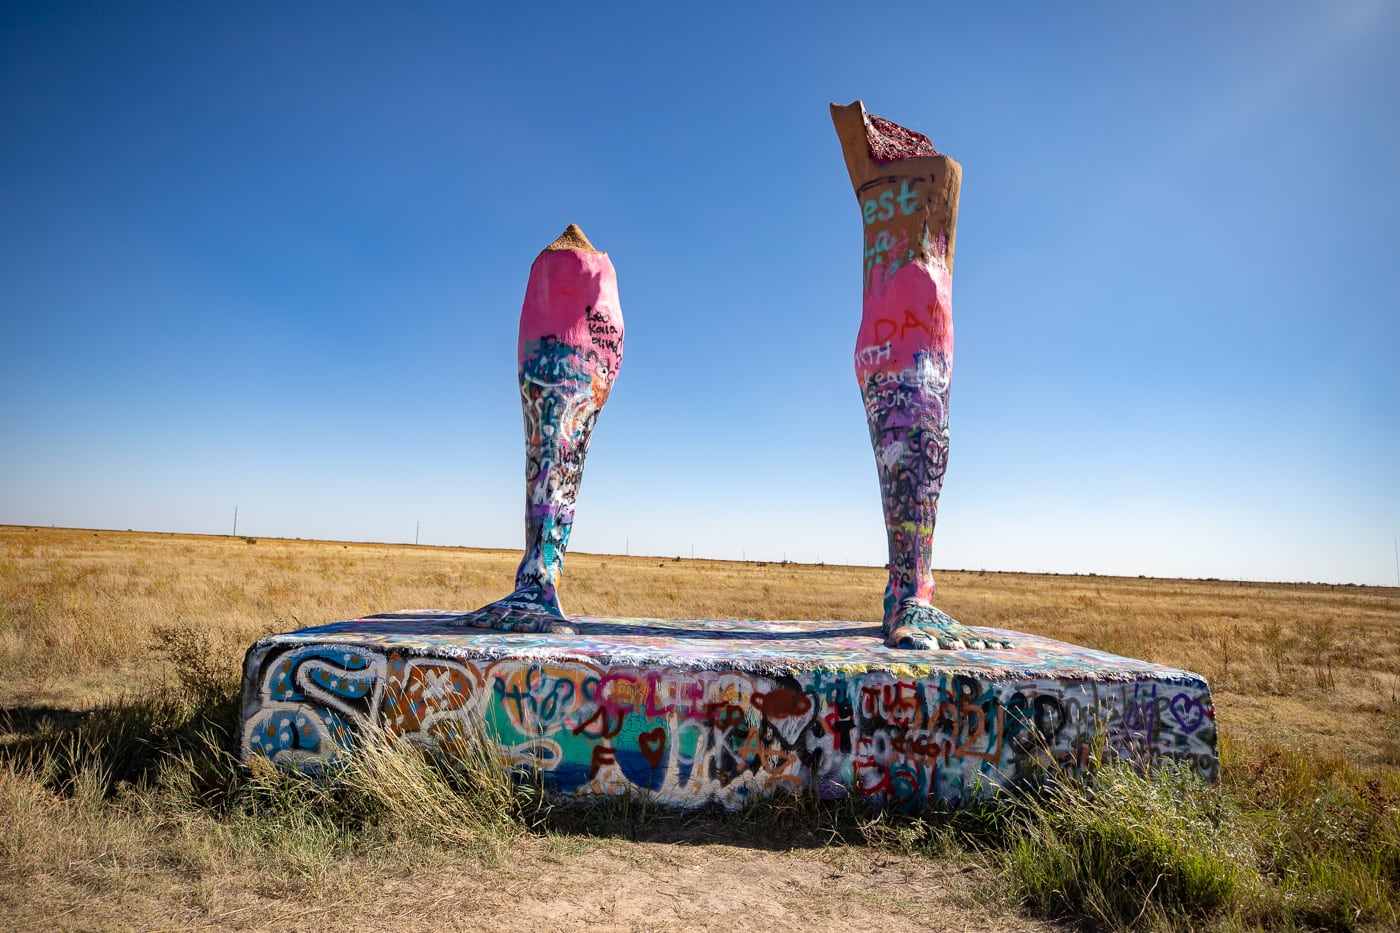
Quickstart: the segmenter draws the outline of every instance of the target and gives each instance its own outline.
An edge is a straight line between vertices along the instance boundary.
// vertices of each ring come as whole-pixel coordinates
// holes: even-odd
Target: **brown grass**
[[[475,608],[506,593],[518,558],[512,551],[0,526],[0,704],[90,705],[150,684],[169,674],[152,650],[166,628],[183,627],[201,631],[231,663],[259,635],[399,608]],[[938,576],[940,606],[962,621],[1040,634],[1195,671],[1211,679],[1222,726],[1240,736],[1315,742],[1361,763],[1400,766],[1400,590],[1391,588],[947,571]],[[600,615],[841,619],[877,622],[884,574],[877,568],[571,554],[561,592],[569,611]]]

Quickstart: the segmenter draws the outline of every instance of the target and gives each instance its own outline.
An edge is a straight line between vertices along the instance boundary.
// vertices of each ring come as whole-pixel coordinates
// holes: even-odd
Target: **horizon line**
[[[205,532],[192,532],[49,525],[0,522],[0,529],[45,530],[181,537],[239,539],[254,544],[261,541],[354,545],[422,549],[440,549],[483,552],[520,553],[518,548],[326,538],[311,538]],[[996,574],[1005,575],[1068,577],[1101,580],[1153,580],[1170,582],[1224,583],[1261,586],[1288,586],[1343,587],[1400,592],[1400,586],[1347,582],[1267,580],[1225,577],[1180,577],[1055,571],[978,569],[944,567],[935,572],[977,575]],[[622,554],[581,550],[568,552],[573,555],[625,559],[659,559],[674,562],[699,562],[788,566],[793,567],[842,567],[860,569],[883,570],[885,565],[850,564],[837,562],[745,559],[655,554]]]

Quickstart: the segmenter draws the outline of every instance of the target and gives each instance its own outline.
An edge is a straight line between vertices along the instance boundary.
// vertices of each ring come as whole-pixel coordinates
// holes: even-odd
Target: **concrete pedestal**
[[[571,617],[578,635],[508,633],[467,627],[464,613],[411,609],[264,637],[249,650],[245,663],[241,744],[244,759],[263,754],[279,765],[315,771],[354,751],[357,730],[374,723],[426,746],[469,732],[480,721],[510,763],[538,770],[551,792],[563,797],[639,793],[662,805],[691,808],[716,802],[732,809],[776,792],[813,790],[825,798],[854,793],[881,804],[909,809],[934,801],[954,806],[1031,779],[1052,760],[1079,768],[1099,745],[1109,754],[1152,764],[1168,758],[1184,761],[1213,781],[1218,773],[1214,712],[1208,684],[1198,675],[1026,634],[974,629],[1015,643],[1015,648],[990,651],[913,651],[884,648],[879,626],[851,622],[678,620]]]

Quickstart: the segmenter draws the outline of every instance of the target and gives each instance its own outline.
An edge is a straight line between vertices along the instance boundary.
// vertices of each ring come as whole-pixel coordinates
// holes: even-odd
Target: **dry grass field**
[[[769,852],[763,825],[720,828],[687,823],[648,835],[631,816],[628,834],[550,826],[511,840],[509,858],[402,838],[367,844],[320,825],[293,839],[259,837],[270,823],[240,825],[212,807],[160,810],[152,796],[74,764],[67,784],[40,773],[16,751],[51,744],[44,768],[62,770],[62,729],[89,711],[180,682],[171,657],[232,684],[243,650],[259,635],[396,608],[474,608],[506,593],[518,555],[504,551],[0,526],[0,742],[9,762],[0,778],[0,820],[10,824],[0,842],[0,927],[69,929],[292,928],[338,920],[352,928],[606,926],[617,929],[750,928],[840,923],[887,928],[1033,929],[1043,926],[1000,889],[990,862],[953,847],[930,859],[927,845],[786,845]],[[1026,631],[1197,671],[1213,683],[1223,742],[1241,750],[1226,768],[1266,770],[1282,760],[1327,761],[1379,795],[1372,812],[1394,823],[1400,761],[1400,589],[946,571],[939,576],[939,605],[964,622]],[[877,622],[884,571],[872,568],[570,554],[561,592],[569,611],[587,614],[864,620]],[[1393,901],[1360,894],[1354,922],[1394,920]],[[1347,927],[1348,907],[1303,923]],[[196,803],[214,790],[164,788]],[[488,861],[492,885],[478,884]]]
[[[183,626],[205,634],[232,663],[254,639],[264,634],[402,608],[470,609],[500,597],[510,588],[518,553],[472,549],[37,528],[2,526],[0,530],[0,705],[47,704],[73,709],[114,698],[167,676],[154,649],[162,632]],[[1211,680],[1224,732],[1313,744],[1363,763],[1400,766],[1400,589],[1370,587],[946,571],[938,575],[940,606],[964,622],[1019,630],[1196,671]],[[561,591],[568,610],[579,614],[879,621],[884,572],[876,568],[607,556],[570,554]]]

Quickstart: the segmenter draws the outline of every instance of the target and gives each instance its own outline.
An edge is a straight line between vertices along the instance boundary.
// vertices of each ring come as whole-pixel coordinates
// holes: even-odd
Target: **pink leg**
[[[877,463],[889,548],[889,578],[885,593],[883,627],[887,646],[900,648],[947,649],[1002,647],[1003,642],[985,640],[932,605],[935,586],[931,558],[937,507],[948,457],[948,405],[953,356],[951,301],[952,264],[961,169],[953,159],[937,153],[927,138],[869,113],[859,103],[831,109],[864,222],[863,316],[856,344],[855,365]]]
[[[517,571],[514,593],[471,614],[466,623],[516,631],[570,633],[574,631],[564,618],[557,592],[591,433],[622,362],[623,326],[615,274],[607,254],[596,251],[576,225],[572,225],[537,257],[532,268],[522,311],[518,345],[519,373],[526,438],[526,550]]]

